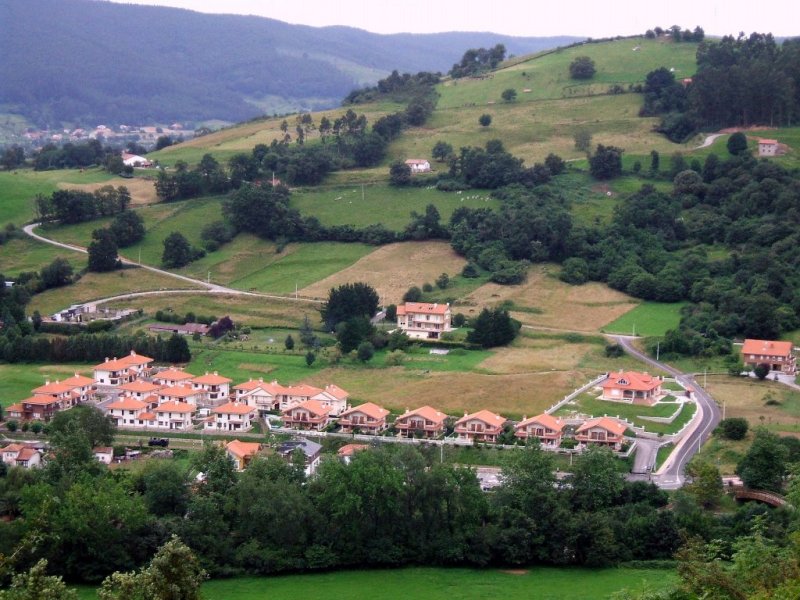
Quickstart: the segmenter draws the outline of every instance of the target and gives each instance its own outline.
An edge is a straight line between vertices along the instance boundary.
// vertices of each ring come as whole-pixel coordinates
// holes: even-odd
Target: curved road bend
[[[154,267],[136,262],[120,256],[120,261],[124,264],[141,268],[165,276],[170,277],[205,288],[205,292],[210,293],[226,294],[267,298],[272,299],[293,300],[301,302],[318,303],[323,301],[306,298],[299,298],[290,296],[272,295],[235,289],[178,274]],[[23,231],[29,236],[35,240],[69,250],[86,254],[88,250],[83,247],[60,242],[44,237],[33,231],[41,223],[33,223],[23,227]],[[176,289],[134,293],[91,301],[83,304],[83,306],[101,304],[112,301],[148,295],[178,293],[203,292],[199,290]]]
[[[700,449],[703,443],[710,435],[719,422],[721,417],[720,410],[717,404],[705,390],[699,386],[692,375],[683,373],[668,365],[655,360],[635,348],[632,343],[633,337],[614,335],[609,337],[613,339],[623,347],[625,351],[641,361],[655,368],[665,371],[686,387],[691,387],[697,404],[697,414],[689,432],[683,437],[658,473],[652,476],[652,481],[662,488],[673,489],[680,487],[683,483],[684,477],[683,472],[687,463]]]

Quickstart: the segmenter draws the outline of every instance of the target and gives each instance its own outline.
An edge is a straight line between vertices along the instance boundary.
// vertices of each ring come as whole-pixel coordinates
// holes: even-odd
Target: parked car
[[[148,445],[150,446],[154,446],[167,447],[169,444],[169,438],[150,438]]]

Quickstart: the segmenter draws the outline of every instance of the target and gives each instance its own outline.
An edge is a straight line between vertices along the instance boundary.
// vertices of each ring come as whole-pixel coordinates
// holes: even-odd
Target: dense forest
[[[253,16],[211,15],[176,9],[83,0],[0,0],[0,21],[5,25],[0,40],[0,102],[41,127],[56,127],[65,122],[94,126],[102,122],[108,125],[181,122],[214,119],[243,121],[265,113],[258,103],[278,102],[283,108],[311,110],[339,105],[342,98],[356,86],[373,83],[393,69],[438,71],[447,69],[466,47],[503,43],[512,53],[523,54],[567,44],[578,38],[516,38],[486,33],[463,33],[379,35],[347,27],[312,28]]]

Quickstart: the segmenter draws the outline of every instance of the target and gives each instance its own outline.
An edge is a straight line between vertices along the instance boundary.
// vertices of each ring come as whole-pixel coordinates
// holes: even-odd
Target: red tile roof
[[[172,412],[183,413],[192,413],[197,411],[195,406],[185,402],[174,402],[166,402],[154,408],[156,413]]]
[[[140,410],[148,407],[147,403],[141,401],[131,397],[124,397],[106,406],[107,410]]]
[[[156,374],[153,378],[157,379],[171,381],[182,381],[194,378],[194,375],[186,372],[179,369],[174,368],[170,368]]]
[[[61,394],[72,390],[75,386],[63,382],[57,381],[55,382],[47,382],[46,384],[33,389],[32,394]]]
[[[132,351],[130,355],[118,359],[116,358],[106,361],[95,366],[94,369],[98,370],[117,371],[127,369],[132,366],[141,365],[145,365],[153,361],[154,359],[142,355],[138,355]]]
[[[322,392],[324,390],[305,384],[300,384],[293,386],[286,386],[281,393],[287,395],[310,398]]]
[[[622,371],[615,373],[610,373],[607,379],[600,385],[604,389],[614,388],[615,389],[619,388],[637,391],[650,391],[655,389],[664,383],[658,378],[645,373],[631,371],[623,372]]]
[[[203,393],[199,390],[193,389],[192,387],[185,385],[178,385],[170,387],[165,387],[159,390],[158,395],[173,398],[185,398],[197,395]]]
[[[576,429],[576,433],[581,433],[595,427],[600,427],[616,435],[623,435],[627,427],[615,419],[608,417],[601,417],[588,420]]]
[[[355,413],[362,413],[376,420],[380,420],[385,418],[389,414],[388,410],[371,402],[368,402],[346,410],[340,414],[340,418],[345,418]]]
[[[330,395],[339,400],[347,400],[349,397],[349,392],[346,391],[333,384],[330,384],[325,386],[324,392],[328,393]]]
[[[488,410],[482,410],[475,413],[466,415],[459,419],[456,423],[456,425],[467,422],[471,420],[479,420],[494,427],[503,426],[507,419]]]
[[[21,461],[28,461],[34,456],[38,454],[38,450],[34,448],[30,447],[26,447],[21,449],[18,453],[16,457],[16,461],[20,462]]]
[[[437,423],[443,422],[447,417],[447,415],[427,405],[410,411],[408,411],[399,417],[398,420],[404,420],[413,416],[419,416],[427,420]]]
[[[348,444],[343,446],[338,450],[337,455],[340,457],[347,457],[352,455],[359,451],[368,450],[369,446],[365,444]]]
[[[71,385],[75,387],[81,387],[95,384],[94,383],[94,379],[89,377],[83,376],[76,373],[72,376],[62,381],[62,383]]]
[[[565,426],[565,422],[560,419],[545,413],[529,418],[522,421],[516,425],[517,430],[532,424],[540,424],[549,429],[558,432],[562,431]]]
[[[207,373],[204,375],[193,378],[192,382],[197,384],[214,385],[218,385],[226,383],[231,383],[233,380],[223,376],[217,375],[219,373],[215,372],[212,374]]]
[[[792,355],[792,342],[786,341],[775,341],[751,339],[746,339],[742,347],[742,354],[749,354],[758,355],[781,356],[787,357]]]
[[[58,403],[60,400],[51,396],[34,396],[26,399],[22,401],[22,404],[29,404],[42,405],[44,406]]]
[[[136,393],[146,393],[155,391],[160,389],[165,386],[138,379],[126,384],[118,386],[118,390]]]
[[[243,458],[257,454],[261,448],[261,444],[253,442],[243,442],[238,440],[234,440],[226,444],[226,449],[232,454],[239,458]]]
[[[773,145],[777,145],[779,141],[772,139],[759,139],[758,143],[761,144]]]
[[[212,413],[219,414],[239,414],[241,415],[253,413],[256,408],[237,402],[229,402],[212,410]]]
[[[397,307],[397,315],[404,315],[412,313],[417,314],[439,314],[443,315],[450,310],[449,304],[428,303],[406,302],[406,303]]]
[[[332,409],[324,405],[320,402],[316,400],[307,400],[290,408],[284,409],[282,414],[289,414],[298,409],[303,409],[317,416],[325,416],[329,414]]]

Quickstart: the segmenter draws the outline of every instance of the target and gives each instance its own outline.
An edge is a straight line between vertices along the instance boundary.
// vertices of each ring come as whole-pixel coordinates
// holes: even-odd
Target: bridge
[[[782,495],[772,492],[761,490],[750,489],[743,486],[736,486],[733,490],[734,498],[738,501],[752,500],[764,503],[774,507],[785,506],[789,508],[794,508]]]

